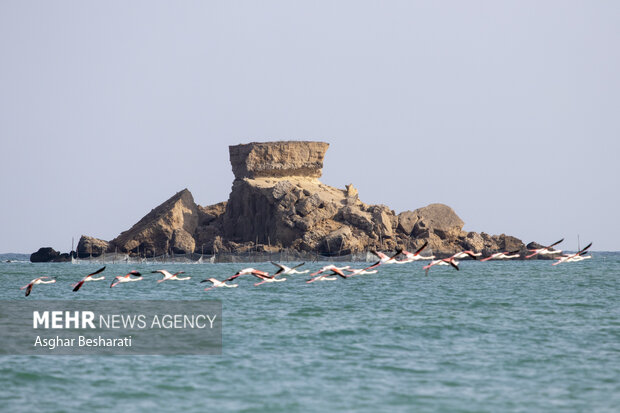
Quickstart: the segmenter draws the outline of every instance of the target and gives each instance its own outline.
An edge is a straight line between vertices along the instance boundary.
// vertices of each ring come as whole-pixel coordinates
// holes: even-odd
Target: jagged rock
[[[502,234],[496,237],[498,249],[505,251],[511,251],[522,250],[526,248],[523,242],[517,238],[512,236],[508,236],[504,234]]]
[[[52,262],[55,258],[59,257],[60,253],[52,248],[50,247],[42,247],[37,251],[31,254],[30,261],[34,263],[41,262]]]
[[[360,249],[357,240],[353,235],[351,228],[347,226],[342,226],[342,227],[329,233],[323,240],[320,248],[320,252],[325,255],[342,255],[349,254],[353,251],[356,251]]]
[[[527,249],[532,250],[544,248],[544,246],[536,242],[531,242],[526,245],[526,247]]]
[[[375,226],[373,222],[373,218],[371,214],[362,210],[362,209],[356,206],[352,206],[348,205],[340,211],[339,217],[342,221],[360,229],[368,234],[374,234],[373,230]]]
[[[369,208],[369,212],[371,213],[374,224],[374,232],[378,235],[383,238],[391,238],[393,235],[393,228],[394,224],[392,218],[394,214],[389,208],[383,205],[376,205]]]
[[[168,253],[173,246],[178,251],[189,253],[193,252],[193,247],[187,238],[186,234],[194,234],[198,223],[198,209],[190,192],[185,188],[157,207],[144,217],[129,230],[122,233],[110,243],[123,252],[142,251],[147,255]],[[173,237],[178,229],[184,232],[177,232],[176,242],[173,243]]]
[[[345,195],[347,198],[351,198],[358,199],[358,190],[352,185],[354,184],[349,184],[347,185],[346,186]]]
[[[419,217],[416,212],[410,211],[404,211],[398,215],[398,225],[397,230],[409,236],[412,233],[414,226],[419,219]]]
[[[220,203],[205,207],[197,205],[198,219],[198,226],[204,226],[209,225],[218,219],[224,214],[226,207],[226,202],[220,202]]]
[[[97,257],[109,250],[110,246],[109,242],[99,239],[83,235],[82,235],[78,243],[77,248],[77,253],[79,258],[83,258],[91,256]]]
[[[253,143],[238,145],[229,147],[230,157],[234,175],[236,179],[251,178],[297,176],[316,178],[321,177],[324,156],[329,144],[322,142],[290,141],[278,141],[280,142]]]
[[[473,232],[469,232],[465,237],[462,243],[463,249],[478,252],[482,251],[485,247],[485,243],[483,238],[480,234]]]
[[[195,249],[195,241],[192,235],[186,231],[182,227],[173,231],[173,235],[170,243],[170,247],[173,253],[180,254],[192,253]]]

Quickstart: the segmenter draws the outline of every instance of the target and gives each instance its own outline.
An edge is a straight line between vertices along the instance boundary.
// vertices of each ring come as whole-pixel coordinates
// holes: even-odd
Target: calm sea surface
[[[88,283],[76,294],[69,285],[102,265],[96,263],[64,264],[0,263],[0,299],[19,300],[58,299],[187,300],[218,299],[223,303],[223,356],[0,356],[0,410],[9,412],[30,411],[218,411],[277,412],[312,411],[524,412],[549,411],[619,412],[620,404],[620,253],[594,253],[594,259],[552,267],[550,261],[462,262],[460,272],[447,267],[434,267],[426,278],[420,263],[382,266],[378,274],[306,284],[307,275],[287,276],[288,281],[254,287],[255,278],[247,276],[238,279],[240,288],[203,291],[206,284],[197,283],[207,277],[224,278],[249,265],[273,273],[270,263],[242,264],[107,264],[105,281]],[[191,276],[191,281],[156,283],[157,274],[148,274],[149,279],[109,288],[112,277],[136,269],[144,273],[161,268]],[[36,286],[28,299],[19,288],[41,274],[58,278],[57,284]],[[309,263],[300,269],[317,269],[325,263]]]

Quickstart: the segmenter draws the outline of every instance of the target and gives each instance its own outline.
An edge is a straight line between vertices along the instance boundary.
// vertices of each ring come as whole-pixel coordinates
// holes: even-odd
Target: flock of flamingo
[[[437,259],[433,256],[422,256],[421,253],[429,243],[425,243],[413,253],[399,248],[394,255],[390,256],[380,252],[372,251],[380,259],[368,267],[360,269],[353,269],[348,266],[339,267],[332,264],[323,267],[308,276],[312,277],[305,282],[310,283],[318,281],[333,281],[340,277],[345,279],[364,274],[374,274],[378,272],[377,267],[386,264],[404,264],[424,260],[431,262],[423,267],[427,276],[433,266],[441,265],[452,266],[455,270],[459,270],[459,259],[470,258],[476,261],[483,253],[468,250],[459,252],[449,257]],[[265,283],[282,282],[288,280],[282,275],[305,274],[311,270],[300,271],[296,269],[306,264],[302,263],[292,267],[272,262],[278,269],[273,275],[253,268],[246,268],[223,280],[208,278],[200,282],[211,282],[211,287],[205,288],[205,292],[219,287],[234,288],[239,284],[227,284],[243,275],[253,275],[260,280],[253,285],[258,286]],[[592,243],[575,253],[563,255],[561,250],[552,249],[564,240],[562,239],[552,244],[536,249],[529,250],[529,254],[523,257],[527,259],[539,255],[557,255],[556,260],[552,265],[571,262],[576,262],[591,258],[591,255],[587,255]],[[115,276],[110,284],[111,288],[123,283],[135,282],[143,279],[141,272],[134,270],[124,275]],[[105,280],[104,276],[94,277],[106,270],[105,266],[86,276],[78,282],[71,285],[75,293],[87,282]],[[151,272],[162,274],[163,278],[157,280],[158,284],[165,281],[181,281],[188,280],[192,277],[178,277],[185,272],[181,271],[172,274],[166,270],[162,269]],[[521,257],[519,250],[494,253],[490,257],[478,260],[482,262],[492,260],[507,260]],[[29,296],[35,284],[53,284],[57,280],[47,276],[42,276],[35,279],[19,289],[26,289],[25,296]],[[401,259],[396,259],[401,255],[405,257]]]

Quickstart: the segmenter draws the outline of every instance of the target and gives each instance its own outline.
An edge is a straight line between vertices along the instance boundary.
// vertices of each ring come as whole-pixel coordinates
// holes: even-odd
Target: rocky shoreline
[[[434,204],[397,214],[386,205],[369,205],[362,202],[356,189],[351,184],[342,189],[327,186],[320,182],[324,156],[330,144],[322,142],[296,141],[241,144],[229,147],[231,165],[235,177],[228,201],[204,207],[196,204],[189,190],[183,189],[152,210],[133,226],[109,242],[82,234],[75,252],[61,254],[51,248],[42,248],[31,256],[31,262],[57,262],[70,261],[72,256],[80,258],[96,257],[106,253],[123,253],[136,257],[152,257],[177,254],[242,254],[252,251],[275,253],[287,250],[309,255],[340,256],[362,253],[371,250],[394,250],[400,247],[413,251],[427,241],[428,249],[438,256],[448,256],[463,249],[481,252],[485,257],[499,251],[526,251],[526,245],[519,239],[505,234],[497,235],[462,231],[464,223],[448,205]],[[539,244],[531,243],[527,247],[532,248]]]

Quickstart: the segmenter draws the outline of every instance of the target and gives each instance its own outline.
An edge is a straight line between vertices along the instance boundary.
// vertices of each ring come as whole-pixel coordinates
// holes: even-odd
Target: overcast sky
[[[82,233],[110,241],[175,192],[187,187],[201,206],[227,200],[233,179],[227,145],[270,140],[322,140],[331,144],[326,156],[322,182],[341,188],[352,182],[365,203],[385,203],[398,213],[438,202],[451,206],[465,223],[465,230],[505,233],[546,244],[565,237],[564,249],[576,249],[578,233],[582,244],[592,241],[594,250],[620,250],[618,211],[620,203],[620,2],[616,1],[246,1],[165,1],[0,1],[0,132],[2,161],[0,165],[0,252],[32,252],[45,245],[67,252]]]

